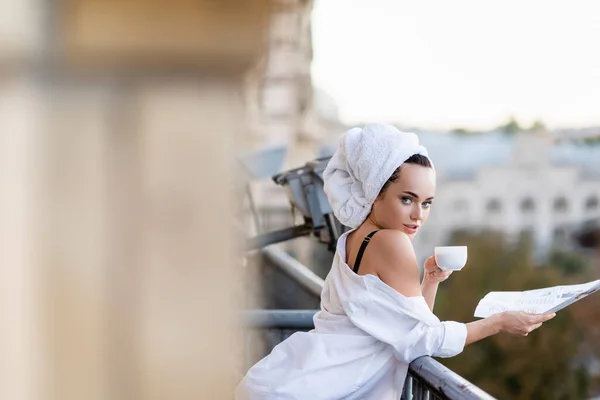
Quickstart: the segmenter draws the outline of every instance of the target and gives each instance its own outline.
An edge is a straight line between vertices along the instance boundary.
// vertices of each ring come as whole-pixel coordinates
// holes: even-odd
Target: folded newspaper
[[[515,291],[495,292],[488,293],[478,304],[475,311],[474,316],[480,318],[485,318],[492,315],[506,311],[520,311],[538,314],[554,312],[558,311],[579,300],[597,291],[600,289],[600,280],[583,284],[558,286],[519,292]]]

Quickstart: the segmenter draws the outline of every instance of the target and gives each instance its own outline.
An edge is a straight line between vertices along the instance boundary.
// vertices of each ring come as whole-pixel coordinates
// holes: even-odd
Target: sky
[[[314,55],[312,69],[313,83],[331,96],[339,105],[341,118],[345,123],[372,122],[390,122],[436,129],[489,129],[504,123],[512,114],[526,127],[539,118],[550,128],[568,128],[600,126],[600,1],[592,0],[504,0],[500,1],[456,0],[407,1],[403,0],[315,0],[312,22]]]

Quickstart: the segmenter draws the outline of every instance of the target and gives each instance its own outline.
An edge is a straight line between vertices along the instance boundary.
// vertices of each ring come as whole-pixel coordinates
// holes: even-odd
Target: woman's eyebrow
[[[417,199],[420,197],[416,194],[412,192],[408,191],[404,191],[403,193],[407,194]],[[426,201],[433,200],[434,198],[433,196],[428,198],[427,197]]]

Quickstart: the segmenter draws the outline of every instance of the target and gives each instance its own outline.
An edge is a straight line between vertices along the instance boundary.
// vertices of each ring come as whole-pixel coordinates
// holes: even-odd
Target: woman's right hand
[[[500,314],[501,320],[501,330],[508,333],[517,335],[526,336],[532,331],[540,327],[543,323],[555,317],[556,313],[540,314],[535,314],[513,311],[505,312]]]

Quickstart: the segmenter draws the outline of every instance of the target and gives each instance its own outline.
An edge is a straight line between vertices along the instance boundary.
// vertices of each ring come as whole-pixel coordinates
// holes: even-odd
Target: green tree
[[[514,116],[511,116],[507,122],[503,125],[499,126],[497,129],[505,133],[506,134],[514,134],[518,132],[524,131],[524,129],[520,126],[518,122],[515,118]]]
[[[534,132],[543,132],[547,130],[547,129],[544,123],[540,120],[536,120],[529,129],[529,131]]]
[[[581,143],[585,144],[586,145],[600,145],[600,135],[596,136],[588,137],[581,139]]]
[[[551,252],[548,262],[549,265],[556,268],[566,277],[588,277],[591,267],[589,262],[578,253],[563,251],[565,250],[556,249]]]
[[[503,334],[493,336],[466,347],[463,353],[453,358],[441,360],[448,367],[496,397],[504,399],[577,399],[586,397],[589,380],[585,369],[574,367],[582,334],[576,325],[570,308],[566,308],[546,324],[526,337],[520,337]],[[508,244],[501,234],[457,232],[452,239],[454,244],[468,245],[469,259],[467,266],[460,272],[454,274],[447,282],[440,286],[435,313],[443,320],[471,321],[477,302],[490,291],[524,290],[564,284],[561,270],[551,267],[537,267],[533,261],[531,241],[525,236],[515,244]]]
[[[460,135],[466,135],[464,136],[470,135],[474,135],[483,133],[480,131],[471,130],[464,128],[456,128],[451,131],[451,133],[452,133]]]

